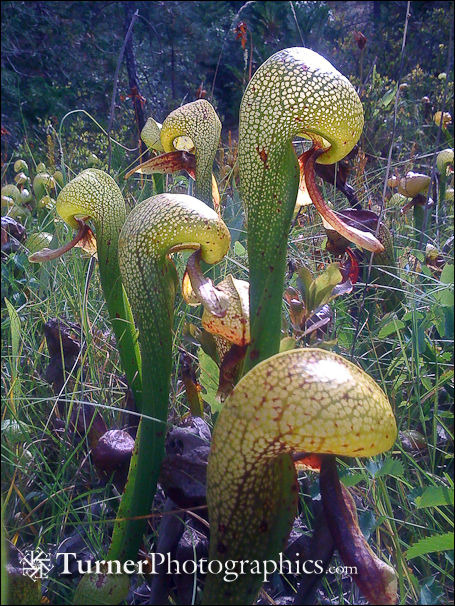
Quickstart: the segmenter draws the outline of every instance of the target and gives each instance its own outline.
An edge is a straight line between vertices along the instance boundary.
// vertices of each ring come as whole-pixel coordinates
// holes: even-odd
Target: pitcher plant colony
[[[385,226],[377,229],[378,236],[335,213],[326,203],[315,181],[315,163],[334,164],[352,151],[363,130],[363,107],[353,85],[325,59],[307,48],[288,48],[273,55],[255,72],[245,91],[240,110],[239,139],[239,178],[247,231],[249,282],[228,276],[216,284],[220,271],[202,269],[201,264],[217,265],[230,250],[230,231],[223,221],[217,185],[212,172],[222,126],[214,108],[204,99],[177,108],[160,124],[150,117],[142,134],[149,148],[163,153],[137,166],[133,171],[144,175],[185,169],[195,180],[194,195],[162,193],[142,201],[127,215],[121,191],[110,175],[96,169],[88,169],[64,186],[58,197],[56,209],[62,220],[85,236],[89,220],[94,227],[101,281],[122,364],[141,419],[107,559],[136,560],[155,495],[164,453],[173,353],[174,304],[181,286],[172,256],[181,251],[191,251],[182,285],[185,302],[204,305],[203,326],[215,336],[221,360],[236,350],[234,383],[216,420],[208,463],[207,498],[210,529],[210,558],[223,561],[276,559],[285,546],[297,512],[298,488],[295,461],[311,455],[312,466],[321,469],[321,493],[330,531],[342,557],[365,568],[358,583],[366,598],[375,603],[396,603],[396,581],[393,569],[374,555],[356,528],[355,506],[347,490],[339,485],[334,456],[370,457],[392,448],[397,434],[394,414],[386,395],[373,379],[349,360],[323,349],[299,348],[280,352],[283,297],[289,234],[300,183],[304,178],[309,196],[330,230],[378,257],[394,271],[393,246]],[[246,574],[227,584],[220,575],[207,575],[202,600],[204,604],[252,604],[261,588],[261,576]],[[75,603],[118,603],[128,594],[127,578],[84,577],[76,592]],[[299,136],[311,141],[311,147],[298,158],[292,141]],[[48,249],[34,254],[30,260],[43,261],[59,253]]]

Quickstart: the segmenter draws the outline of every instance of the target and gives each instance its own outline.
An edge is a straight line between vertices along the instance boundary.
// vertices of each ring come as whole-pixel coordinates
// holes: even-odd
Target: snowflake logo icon
[[[38,579],[46,579],[53,567],[50,556],[40,549],[36,551],[27,551],[25,555],[21,560],[23,574],[26,575],[35,581]]]

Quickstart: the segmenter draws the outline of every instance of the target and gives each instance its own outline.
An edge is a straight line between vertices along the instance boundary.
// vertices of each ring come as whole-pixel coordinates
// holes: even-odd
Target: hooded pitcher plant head
[[[83,228],[82,223],[92,219],[95,228],[98,248],[103,248],[102,253],[112,257],[117,254],[118,235],[123,225],[126,215],[126,208],[123,196],[118,186],[112,177],[103,171],[95,168],[90,168],[83,171],[63,187],[57,198],[56,207],[57,212],[67,225],[80,232]],[[58,249],[52,253],[45,249],[52,256],[48,258],[44,252],[36,253],[29,259],[33,262],[39,262],[60,256]],[[68,250],[68,246],[62,248],[61,255]],[[113,253],[109,254],[110,249]]]
[[[360,137],[364,122],[362,106],[354,86],[325,59],[311,50],[299,47],[282,50],[272,56],[259,68],[250,81],[241,102],[239,128],[239,166],[241,190],[248,223],[248,251],[250,270],[250,318],[252,330],[252,341],[246,361],[246,369],[278,351],[280,332],[280,317],[288,234],[297,196],[300,177],[299,163],[292,145],[293,138],[299,135],[312,139],[314,145],[306,163],[306,178],[309,194],[319,210],[338,230],[343,223],[334,213],[327,213],[327,207],[314,184],[313,161],[332,163],[341,159],[350,152]],[[373,236],[345,226],[345,236],[372,250],[382,250],[382,246]]]
[[[296,513],[298,490],[295,471],[291,456],[295,451],[358,457],[369,457],[391,449],[397,434],[395,419],[388,399],[373,379],[359,368],[336,354],[318,349],[297,349],[277,354],[258,364],[242,378],[228,397],[216,423],[209,460],[207,493],[211,534],[209,559],[227,561],[275,559],[283,548]],[[221,575],[209,575],[204,595],[204,604],[237,604],[252,603],[262,583],[260,575],[239,575],[237,582],[224,583]]]
[[[200,99],[182,106],[171,112],[161,126],[150,118],[142,134],[150,144],[154,140],[153,148],[163,150],[165,154],[143,163],[128,173],[126,177],[135,172],[139,172],[143,174],[150,174],[154,172],[170,173],[185,169],[196,181],[195,190],[195,196],[210,206],[216,205],[220,202],[216,182],[212,174],[213,164],[220,139],[221,131],[221,123],[215,110],[211,104],[204,99]],[[158,132],[160,136],[160,145],[156,141]]]
[[[115,334],[123,367],[129,384],[133,391],[137,407],[141,407],[141,391],[140,387],[141,367],[136,332],[129,304],[123,288],[118,261],[118,238],[126,217],[126,208],[123,196],[117,184],[111,176],[99,169],[91,168],[82,172],[63,187],[57,199],[56,209],[61,218],[72,228],[78,230],[74,239],[57,250],[45,249],[31,255],[30,261],[39,262],[57,258],[92,234],[86,221],[91,221],[95,227],[96,245],[101,283],[109,314]]]
[[[140,340],[154,347],[158,343],[160,348],[169,347],[169,359],[171,355],[171,336],[174,299],[177,287],[177,276],[174,264],[170,257],[171,253],[183,250],[196,250],[203,261],[209,264],[217,263],[223,258],[229,248],[230,242],[229,230],[215,211],[196,198],[182,194],[161,194],[146,200],[134,208],[128,217],[121,232],[119,240],[119,260],[122,277],[133,311],[140,334]],[[221,302],[220,314],[225,314],[225,308]],[[162,357],[164,349],[160,349]]]

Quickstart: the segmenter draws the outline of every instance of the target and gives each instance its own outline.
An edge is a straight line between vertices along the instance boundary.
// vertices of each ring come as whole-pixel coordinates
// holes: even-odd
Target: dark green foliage
[[[165,2],[134,2],[140,16],[134,25],[133,38],[141,94],[146,98],[145,113],[161,119],[178,104],[194,100],[201,83],[209,100],[214,82],[214,100],[226,128],[236,128],[239,104],[250,67],[253,71],[269,56],[282,48],[305,45],[324,55],[348,76],[357,75],[359,51],[352,35],[353,28],[361,30],[367,38],[363,62],[366,71],[376,61],[376,74],[386,74],[392,80],[397,79],[406,2],[343,3],[339,2],[188,2],[169,1]],[[125,30],[124,2],[28,2],[2,1],[2,124],[11,134],[11,143],[20,139],[23,125],[36,129],[49,119],[55,127],[66,112],[77,107],[86,109],[106,126],[113,87],[113,77]],[[420,65],[434,78],[445,69],[447,45],[439,42],[448,39],[451,2],[413,2],[403,72],[409,73]],[[120,71],[116,113],[118,119],[125,114],[135,121],[128,87],[126,69]],[[242,21],[247,25],[245,51],[233,30]],[[434,92],[432,85],[420,94],[431,96]]]

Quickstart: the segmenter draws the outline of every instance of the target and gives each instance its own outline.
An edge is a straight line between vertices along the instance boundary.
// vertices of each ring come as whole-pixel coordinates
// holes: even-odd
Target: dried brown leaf
[[[361,591],[371,604],[379,604],[388,605],[397,603],[397,578],[394,569],[388,564],[376,556],[369,546],[359,526],[355,503],[349,491],[339,481],[335,458],[331,456],[325,456],[322,461],[320,477],[320,483],[321,497],[328,524],[336,547],[344,563],[357,569],[357,574],[352,576]]]

